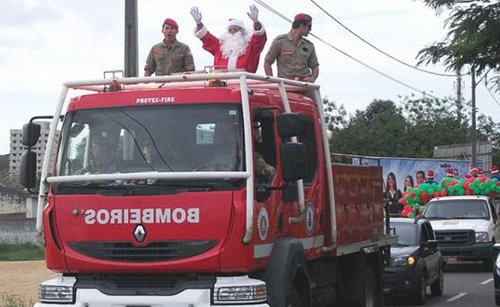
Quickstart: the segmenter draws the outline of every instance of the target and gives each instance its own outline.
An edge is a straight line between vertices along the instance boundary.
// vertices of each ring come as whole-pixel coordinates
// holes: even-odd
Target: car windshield
[[[484,219],[489,220],[490,215],[487,202],[481,199],[460,199],[448,200],[444,199],[430,202],[427,207],[424,213],[424,216],[429,219]]]
[[[237,104],[192,104],[190,105],[171,105],[140,107],[120,107],[116,108],[80,110],[68,113],[62,130],[61,145],[57,159],[57,176],[92,174],[150,172],[244,171],[245,167],[241,106]],[[69,185],[83,185],[74,182]]]
[[[395,233],[398,237],[398,241],[397,245],[408,246],[414,246],[418,245],[417,242],[418,235],[417,230],[417,225],[413,224],[405,223],[391,223],[391,228],[395,228]]]

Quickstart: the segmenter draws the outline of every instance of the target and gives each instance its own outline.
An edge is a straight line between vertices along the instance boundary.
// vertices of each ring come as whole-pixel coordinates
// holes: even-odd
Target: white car
[[[458,260],[459,261],[482,261],[486,267],[491,267],[492,260],[494,253],[493,246],[500,235],[499,219],[492,201],[487,196],[474,196],[454,196],[440,197],[433,199],[428,203],[424,212],[424,216],[431,222],[433,228],[440,248],[442,253],[448,261]]]

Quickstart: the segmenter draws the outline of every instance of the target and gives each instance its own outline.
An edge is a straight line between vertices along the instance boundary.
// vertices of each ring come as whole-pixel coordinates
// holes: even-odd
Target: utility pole
[[[138,75],[138,21],[137,4],[137,0],[125,0],[125,26],[124,30],[125,35],[124,40],[124,71],[125,77],[137,77]]]
[[[475,81],[475,68],[474,63],[471,67],[471,84],[472,82],[471,91],[471,101],[472,107],[471,118],[472,116],[471,125],[471,135],[472,155],[472,167],[476,167],[477,165],[477,155],[476,132],[476,85],[477,85]]]

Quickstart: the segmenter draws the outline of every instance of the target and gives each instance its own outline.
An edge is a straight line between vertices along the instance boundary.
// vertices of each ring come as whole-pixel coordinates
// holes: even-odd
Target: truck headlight
[[[401,257],[396,257],[392,259],[392,261],[391,265],[394,266],[409,266],[414,265],[416,261],[414,257],[412,256],[399,256]]]
[[[59,278],[50,280],[45,282],[40,285],[39,290],[39,300],[43,303],[70,303],[74,302],[74,291],[73,286],[76,278],[72,277],[67,278],[65,277],[61,277]]]
[[[478,242],[490,242],[489,237],[487,232],[476,232],[475,235],[475,241]]]
[[[213,300],[214,304],[243,304],[265,302],[267,301],[267,289],[265,283],[262,281],[250,278],[246,276],[242,278],[240,277],[218,277],[217,282],[213,290]]]

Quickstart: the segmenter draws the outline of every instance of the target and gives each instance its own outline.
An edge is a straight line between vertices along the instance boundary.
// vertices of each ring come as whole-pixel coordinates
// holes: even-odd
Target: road
[[[425,306],[470,307],[468,306],[484,307],[495,306],[494,295],[493,275],[492,272],[485,272],[480,264],[470,263],[448,264],[445,269],[444,290],[442,297],[431,297],[429,288],[427,289],[428,297]],[[415,306],[410,303],[408,298],[395,298],[391,299],[386,299],[386,306]]]

